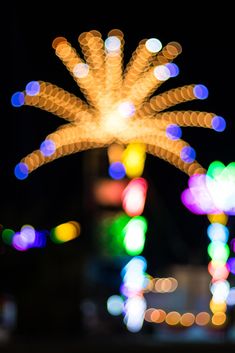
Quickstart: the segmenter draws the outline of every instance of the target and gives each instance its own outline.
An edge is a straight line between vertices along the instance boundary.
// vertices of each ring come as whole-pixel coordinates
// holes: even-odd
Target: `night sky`
[[[190,83],[201,83],[207,86],[209,90],[208,100],[188,102],[182,105],[182,109],[208,111],[224,117],[227,122],[227,129],[222,133],[200,128],[183,128],[183,138],[193,146],[197,153],[197,159],[206,169],[213,160],[220,160],[226,164],[235,160],[234,151],[234,136],[235,130],[233,104],[234,99],[233,26],[230,16],[231,10],[225,7],[212,7],[208,13],[204,7],[193,2],[185,8],[168,4],[160,6],[157,2],[143,2],[132,8],[125,3],[113,2],[108,5],[76,2],[76,5],[70,2],[48,8],[49,4],[33,3],[28,7],[17,2],[6,5],[1,15],[1,67],[0,90],[1,142],[0,177],[0,223],[3,227],[17,230],[24,224],[28,223],[40,229],[49,229],[65,221],[74,220],[80,222],[83,230],[81,238],[61,247],[49,245],[49,249],[38,250],[25,254],[2,246],[0,258],[1,290],[16,293],[21,297],[27,292],[20,289],[41,287],[34,278],[38,277],[45,288],[53,276],[59,278],[60,271],[66,272],[66,266],[89,254],[89,223],[95,208],[90,206],[87,191],[85,170],[93,152],[84,152],[63,158],[40,168],[21,181],[16,179],[13,172],[15,165],[26,155],[38,147],[47,134],[55,130],[63,122],[58,117],[32,107],[13,108],[10,103],[11,96],[14,92],[23,90],[28,82],[34,80],[44,80],[55,84],[81,97],[81,93],[64,66],[56,56],[51,44],[55,37],[64,35],[74,47],[78,48],[77,38],[80,33],[93,29],[99,30],[105,38],[110,29],[119,28],[125,33],[125,64],[142,38],[158,37],[164,45],[171,41],[178,41],[182,46],[183,52],[175,61],[180,69],[180,75],[163,84],[159,92]],[[206,226],[208,222],[205,216],[192,215],[181,203],[180,194],[187,186],[188,176],[167,163],[152,156],[148,156],[144,176],[149,180],[149,191],[145,213],[149,221],[149,234],[144,255],[148,258],[153,269],[166,266],[172,263],[184,263],[205,264],[207,260],[206,249]],[[104,152],[100,157],[107,165],[107,157]],[[231,232],[235,229],[234,221],[230,220]],[[64,289],[67,284],[60,284]]]

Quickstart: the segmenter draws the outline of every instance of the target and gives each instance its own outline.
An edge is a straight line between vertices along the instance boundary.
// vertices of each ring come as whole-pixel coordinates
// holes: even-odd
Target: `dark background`
[[[89,186],[86,182],[95,172],[91,169],[87,176],[89,162],[99,157],[105,167],[108,162],[105,152],[96,157],[90,152],[84,152],[63,158],[42,167],[22,181],[16,179],[12,170],[20,159],[38,147],[46,135],[58,127],[63,122],[57,116],[29,107],[13,108],[10,103],[12,93],[23,90],[30,80],[46,80],[80,96],[79,88],[54,53],[51,43],[56,36],[65,36],[74,47],[78,48],[77,37],[82,32],[94,29],[99,30],[105,39],[109,30],[119,27],[125,34],[125,63],[142,38],[158,37],[164,45],[171,41],[178,41],[183,46],[183,53],[175,60],[180,69],[180,75],[162,85],[161,91],[186,84],[195,83],[205,84],[209,90],[208,100],[191,102],[182,105],[182,109],[211,111],[226,118],[228,128],[222,133],[200,128],[183,128],[183,138],[196,149],[198,160],[206,169],[213,160],[219,160],[227,164],[234,160],[234,119],[233,115],[234,87],[234,33],[232,11],[225,2],[207,7],[202,3],[191,2],[184,6],[177,3],[143,2],[133,5],[126,2],[95,3],[91,2],[66,2],[59,4],[35,2],[28,5],[18,2],[6,3],[1,14],[1,54],[0,99],[1,134],[0,183],[0,222],[4,228],[11,228],[17,231],[25,223],[31,224],[38,229],[49,229],[65,221],[76,220],[82,224],[81,238],[61,246],[48,243],[48,248],[20,253],[2,244],[0,259],[0,292],[15,295],[19,308],[19,331],[25,332],[41,330],[45,332],[73,331],[82,326],[77,316],[80,300],[86,295],[84,273],[90,257],[96,257],[95,244],[91,240],[92,218],[95,212],[95,206],[89,198]],[[148,155],[144,175],[149,180],[149,190],[145,213],[150,225],[144,255],[148,259],[150,272],[154,274],[172,264],[206,264],[208,260],[206,250],[207,243],[206,228],[208,222],[205,216],[192,215],[181,203],[180,194],[187,186],[188,176],[162,160]],[[100,176],[108,176],[106,169],[101,167]],[[234,221],[229,219],[230,230],[234,232]],[[66,316],[70,318],[65,325],[63,320]]]

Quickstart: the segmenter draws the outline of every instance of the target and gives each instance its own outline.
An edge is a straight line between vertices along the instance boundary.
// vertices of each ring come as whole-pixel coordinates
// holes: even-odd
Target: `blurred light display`
[[[19,232],[15,232],[12,238],[12,241],[10,245],[14,248],[19,251],[25,251],[30,249],[31,248],[42,248],[46,246],[46,232],[42,231],[38,231],[34,229],[35,228],[30,225],[24,225]]]
[[[205,173],[204,169],[195,159],[195,150],[177,134],[178,139],[173,131],[169,132],[169,125],[186,126],[197,126],[214,129],[216,131],[223,131],[226,125],[225,120],[214,113],[187,111],[171,111],[173,107],[181,103],[197,99],[205,99],[208,95],[208,89],[203,84],[193,84],[169,90],[154,96],[154,92],[167,80],[178,75],[179,69],[177,65],[171,62],[182,52],[180,44],[172,41],[163,47],[158,38],[150,38],[140,42],[125,69],[123,71],[123,59],[124,37],[122,31],[114,29],[109,32],[105,41],[97,30],[82,33],[78,39],[83,56],[81,56],[64,37],[56,37],[52,44],[56,54],[68,70],[84,95],[85,101],[49,82],[39,81],[32,81],[27,84],[25,90],[12,95],[11,102],[14,107],[20,107],[24,105],[33,106],[52,113],[69,122],[47,136],[40,148],[22,159],[15,169],[16,178],[24,179],[33,171],[44,164],[66,155],[93,148],[107,147],[113,144],[117,144],[129,147],[133,144],[141,144],[146,149],[142,155],[142,161],[138,161],[139,174],[134,172],[127,155],[130,151],[124,153],[123,162],[128,176],[135,177],[140,175],[146,151],[167,161],[189,175]]]
[[[109,175],[116,180],[122,179],[125,175],[133,179],[123,192],[123,209],[131,219],[114,222],[115,234],[119,234],[118,242],[123,243],[128,256],[140,255],[144,248],[147,220],[141,215],[144,209],[147,187],[145,179],[139,178],[143,172],[146,152],[165,160],[190,176],[189,189],[183,192],[182,201],[192,212],[200,214],[235,214],[234,197],[231,197],[231,188],[235,196],[234,179],[234,165],[229,165],[224,172],[219,166],[209,168],[207,176],[205,170],[196,160],[196,151],[182,137],[181,127],[204,127],[220,132],[224,131],[226,124],[224,118],[212,113],[193,111],[173,111],[172,108],[181,103],[197,99],[202,100],[208,98],[208,90],[203,84],[191,84],[154,95],[155,91],[167,80],[180,74],[178,66],[172,62],[181,52],[181,46],[176,42],[170,42],[164,48],[156,37],[141,41],[123,71],[123,54],[124,42],[123,33],[115,28],[109,32],[105,41],[98,31],[83,32],[78,39],[83,56],[81,56],[64,37],[57,37],[52,44],[56,54],[71,74],[84,96],[83,100],[55,85],[42,81],[30,81],[23,92],[17,92],[12,95],[11,102],[13,107],[20,107],[24,105],[33,106],[52,113],[68,122],[46,137],[39,149],[26,156],[15,167],[15,176],[22,180],[39,167],[58,158],[87,149],[109,147],[108,154],[110,162]],[[124,322],[130,332],[138,332],[142,326],[146,311],[146,303],[143,293],[148,278],[145,272],[146,264],[142,257],[135,257],[123,268],[123,283],[120,290],[125,298],[124,303]],[[226,237],[220,230],[216,233],[209,232],[212,242],[207,248],[212,263],[211,272],[216,273],[215,281],[211,285],[212,299],[217,305],[225,302],[230,292],[229,283],[217,273],[227,272],[224,267],[229,255],[229,248],[225,241]],[[167,313],[160,309],[151,313],[154,322],[164,322],[171,326],[178,325],[189,327],[195,323],[202,326],[208,323],[208,313],[187,313],[181,314],[176,311]],[[76,222],[68,222],[55,227],[50,234],[51,240],[57,243],[67,242],[79,236],[81,226]],[[30,228],[24,228],[12,236],[12,245],[18,250],[25,251],[36,242],[37,232]],[[154,282],[154,291],[161,293],[174,291],[175,282],[169,279],[160,279]],[[213,325],[222,325],[226,320],[226,313],[219,311],[214,311],[212,319]],[[118,306],[111,296],[106,305],[112,316]]]
[[[229,230],[226,225],[228,220],[228,216],[223,213],[208,215],[208,218],[211,222],[207,229],[207,233],[208,237],[211,241],[208,247],[208,254],[211,259],[208,266],[208,271],[212,278],[210,286],[210,290],[212,294],[212,298],[210,302],[210,309],[213,315],[212,318],[212,325],[217,326],[222,326],[226,322],[227,300],[230,290],[230,283],[227,281],[231,271],[229,264],[230,258],[229,260],[230,251],[229,246],[227,243],[229,239]],[[219,175],[221,164],[216,162],[217,170],[217,175]],[[224,313],[221,317],[220,313]],[[207,171],[210,173],[210,170]],[[213,172],[215,172],[215,168]]]
[[[219,161],[214,161],[216,162],[211,163],[208,169],[207,173],[208,177],[206,180],[208,189],[217,208],[225,212],[226,214],[231,215],[235,214],[235,162],[230,162],[226,168],[223,163]]]
[[[127,254],[133,256],[141,254],[143,250],[145,242],[145,234],[147,230],[147,223],[146,219],[142,216],[136,216],[131,219],[127,224],[124,229],[125,236],[124,237],[124,244]]]
[[[50,234],[51,238],[52,241],[56,243],[62,243],[67,242],[76,238],[80,235],[80,225],[79,223],[74,221],[69,221],[71,222],[64,223],[52,229]]]
[[[122,204],[123,208],[125,211],[129,216],[137,216],[141,215],[144,209],[146,197],[147,190],[148,186],[147,181],[143,178],[133,178],[128,184],[124,190],[122,196]]]
[[[190,312],[186,312],[182,314],[176,311],[172,311],[167,313],[163,310],[158,308],[159,309],[153,308],[148,308],[145,312],[145,321],[156,324],[160,324],[164,323],[169,325],[170,326],[174,326],[189,327],[195,325],[195,324],[199,326],[205,326],[209,325],[212,321],[213,315],[211,318],[211,315],[207,312],[199,312],[199,313],[195,315],[196,314]],[[218,321],[218,325],[221,325],[225,322],[219,323]]]
[[[15,231],[12,229],[3,227],[1,234],[2,241],[7,245],[12,247],[18,251],[25,251],[29,250],[33,248],[44,248],[47,244],[47,240],[50,234],[50,239],[55,243],[59,244],[76,238],[80,233],[80,227],[79,222],[71,221],[60,225],[54,228],[50,231],[46,230],[39,230],[35,229],[32,225],[26,224],[21,227],[20,231]]]
[[[136,332],[140,331],[143,325],[145,314],[146,306],[146,301],[143,295],[143,289],[145,286],[146,279],[146,275],[145,271],[147,266],[147,263],[145,258],[141,256],[136,256],[131,259],[125,266],[122,270],[121,273],[123,280],[120,291],[125,298],[124,305],[124,318],[123,320],[128,330],[132,332]]]
[[[188,182],[189,188],[183,191],[181,198],[184,205],[192,212],[196,214],[220,214],[235,215],[235,162],[231,162],[226,168],[222,162],[216,161],[211,163],[206,174],[196,175],[191,176]]]
[[[138,143],[130,143],[126,148],[123,153],[122,156],[122,161],[126,171],[127,176],[130,178],[140,177],[142,175],[144,168],[146,156],[146,147],[144,144]]]
[[[177,279],[170,277],[166,278],[150,278],[145,289],[143,290],[146,292],[167,293],[170,293],[175,291],[176,290],[178,286],[178,282]]]

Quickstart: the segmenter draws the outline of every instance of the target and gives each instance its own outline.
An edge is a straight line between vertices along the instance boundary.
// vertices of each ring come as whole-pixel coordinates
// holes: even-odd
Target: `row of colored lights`
[[[210,302],[210,309],[215,316],[218,313],[224,312],[225,313],[227,309],[226,300],[228,296],[230,288],[229,282],[227,280],[229,273],[229,269],[227,265],[227,259],[228,261],[230,251],[227,243],[229,236],[229,232],[228,228],[224,225],[220,223],[212,223],[208,226],[207,233],[209,238],[211,242],[208,247],[208,254],[211,259],[208,268],[210,274],[212,278],[210,286],[210,290],[212,294],[212,298]]]
[[[208,247],[208,254],[211,260],[208,266],[208,270],[212,278],[210,286],[210,290],[212,294],[212,298],[210,302],[210,309],[213,314],[219,313],[227,311],[227,305],[231,306],[235,305],[235,287],[231,287],[228,278],[230,273],[235,274],[235,257],[230,257],[230,249],[228,244],[229,236],[229,230],[226,226],[228,219],[228,215],[235,215],[235,204],[234,199],[235,191],[235,163],[233,162],[226,167],[222,162],[216,161],[211,163],[205,175],[197,175],[190,177],[188,184],[189,188],[182,193],[182,203],[192,212],[198,214],[207,214],[211,223],[208,227],[207,234],[210,240]],[[234,243],[232,238],[231,244]]]
[[[235,274],[235,257],[229,257],[230,253],[229,247],[227,243],[229,238],[229,231],[226,225],[228,221],[228,215],[235,215],[235,162],[230,163],[227,167],[220,161],[216,161],[211,163],[206,174],[191,176],[188,183],[189,188],[184,191],[181,198],[184,205],[192,212],[198,214],[207,214],[211,223],[208,227],[207,232],[209,238],[211,242],[208,247],[208,253],[211,259],[207,269],[212,277],[211,291],[213,295],[211,305],[212,312],[216,311],[219,303],[223,304],[235,305],[234,288],[230,288],[230,285],[227,279],[230,272]]]
[[[171,326],[191,327],[192,325],[205,326],[211,325],[216,326],[223,326],[226,322],[227,317],[226,314],[226,306],[217,304],[217,310],[212,307],[212,303],[210,303],[210,308],[213,314],[211,315],[207,312],[200,312],[196,315],[192,313],[188,312],[181,314],[176,311],[167,312],[162,309],[149,308],[145,310],[144,320],[150,323],[161,324],[165,323]],[[144,287],[148,287],[149,280],[145,273],[146,267],[146,260],[141,257],[134,257],[127,265],[122,272],[122,276],[124,277],[123,290],[121,290],[125,293],[124,297],[128,295],[128,291],[130,296],[129,302],[131,309],[135,312],[137,317],[140,315],[139,305],[146,308],[146,303],[143,301],[141,296],[137,296],[137,301],[134,294],[140,292]],[[125,301],[122,296],[114,295],[107,299],[107,309],[110,314],[116,316],[126,313]],[[130,331],[136,332],[141,328],[140,321],[136,320],[137,324],[132,327],[129,327]],[[127,270],[129,266],[129,271]]]
[[[145,271],[147,266],[146,260],[141,256],[135,256],[141,254],[143,250],[145,241],[145,234],[147,230],[147,220],[141,215],[144,209],[148,184],[146,180],[140,177],[143,172],[145,159],[145,146],[142,144],[129,144],[124,151],[121,146],[115,145],[111,146],[108,150],[109,162],[110,160],[109,174],[112,178],[117,179],[122,178],[126,175],[131,179],[122,194],[122,208],[131,219],[124,228],[125,235],[124,242],[126,251],[129,255],[134,256],[124,267],[121,272],[122,282],[120,289],[121,296],[111,296],[107,302],[107,309],[111,315],[115,315],[124,314],[123,320],[128,330],[132,332],[138,332],[142,327],[144,319],[144,315],[146,308],[146,301],[143,295],[143,287],[146,282],[146,275]],[[119,302],[119,311],[115,309]],[[119,172],[123,169],[123,175]]]
[[[228,216],[225,214],[217,214],[213,215],[208,215],[208,217],[211,222],[212,223],[208,226],[207,233],[211,241],[208,247],[208,253],[211,259],[207,269],[212,277],[210,288],[212,294],[212,298],[210,302],[210,308],[213,313],[220,312],[227,312],[227,306],[235,306],[235,287],[231,287],[228,278],[230,274],[235,274],[235,257],[229,257],[231,251],[228,244],[229,234],[229,230],[225,225],[228,220]],[[230,242],[232,251],[234,254],[234,238]]]
[[[55,227],[50,231],[43,231],[37,230],[31,225],[26,224],[21,227],[20,231],[15,232],[15,231],[9,228],[3,228],[1,234],[2,240],[6,245],[10,245],[15,249],[19,251],[24,251],[28,250],[32,248],[42,248],[46,246],[48,235],[54,243],[58,244],[67,242],[76,238],[80,235],[80,224],[75,221],[71,221],[59,225]]]
[[[137,177],[141,175],[144,169],[145,155],[145,149],[143,145],[135,143],[137,144],[129,144],[125,150],[119,145],[111,145],[108,151],[108,155],[110,163],[109,170],[109,175],[116,180],[124,178],[126,174],[129,178],[134,177],[136,178],[129,181],[122,194],[122,206],[125,212],[131,219],[125,224],[121,230],[125,235],[124,238],[124,245],[127,253],[132,256],[140,254],[144,248],[145,238],[145,234],[147,230],[147,220],[141,215],[144,209],[147,190],[147,181],[143,178]],[[123,173],[119,173],[121,169]]]
[[[171,326],[178,326],[189,327],[193,325],[204,326],[211,324],[214,326],[221,326],[225,324],[226,320],[226,314],[223,312],[215,312],[212,316],[207,312],[200,312],[196,315],[192,313],[188,312],[181,314],[176,311],[167,312],[161,309],[150,308],[145,311],[145,321],[152,323],[159,324],[165,323]]]

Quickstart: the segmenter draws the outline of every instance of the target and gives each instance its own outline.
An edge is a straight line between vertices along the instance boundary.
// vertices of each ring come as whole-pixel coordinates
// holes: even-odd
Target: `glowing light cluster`
[[[228,215],[235,215],[235,163],[233,162],[226,167],[223,163],[216,161],[211,163],[205,175],[195,175],[191,176],[188,183],[189,187],[182,193],[181,198],[184,205],[192,212],[196,214],[207,214],[211,223],[208,227],[207,232],[210,242],[208,246],[208,254],[211,260],[208,266],[208,270],[212,278],[210,288],[212,294],[212,298],[210,302],[210,308],[213,314],[212,319],[212,324],[216,326],[222,325],[226,323],[226,317],[227,303],[234,306],[233,292],[227,279],[229,275],[233,270],[233,258],[229,258],[230,250],[227,243],[229,238],[229,231],[226,226],[228,219]],[[214,123],[220,121],[220,117],[215,117]],[[221,120],[222,131],[224,129],[223,120]]]
[[[216,161],[211,163],[209,167],[206,175],[194,175],[190,177],[188,182],[189,188],[183,191],[181,198],[184,205],[192,212],[198,214],[220,214],[224,213],[228,215],[235,215],[235,162],[230,163],[226,168],[222,162]]]
[[[73,239],[80,234],[80,226],[78,222],[72,221],[60,225],[54,228],[50,232],[46,230],[37,230],[32,226],[28,224],[22,226],[20,231],[16,232],[9,228],[4,228],[1,235],[4,243],[12,247],[16,250],[21,251],[26,251],[32,248],[42,248],[46,246],[48,236],[50,233],[51,240],[56,243],[63,243]]]
[[[121,178],[125,168],[128,177],[137,177],[141,175],[146,152],[150,153],[169,162],[189,175],[205,173],[204,169],[195,159],[195,151],[188,143],[181,139],[180,126],[197,126],[211,128],[217,131],[223,131],[226,125],[223,118],[212,113],[185,111],[164,111],[180,103],[198,99],[205,99],[208,95],[208,89],[202,84],[192,84],[170,90],[154,96],[154,92],[167,80],[178,75],[179,69],[177,65],[171,62],[181,53],[181,45],[176,42],[170,42],[164,48],[158,38],[150,38],[140,42],[125,69],[123,71],[123,58],[124,36],[119,29],[109,31],[107,39],[103,40],[100,33],[95,30],[82,33],[78,38],[82,54],[81,56],[64,37],[56,37],[52,44],[56,54],[65,66],[79,87],[87,101],[81,99],[57,86],[47,82],[39,81],[32,81],[27,84],[24,91],[14,93],[10,101],[15,108],[24,105],[33,106],[52,113],[69,122],[47,136],[38,149],[22,159],[15,169],[16,177],[23,180],[33,171],[44,164],[66,155],[93,148],[107,147],[113,144],[128,146],[123,158],[124,169],[120,172],[120,164],[112,167],[111,176],[115,178]],[[135,153],[132,144],[137,148],[139,143],[143,147],[142,160],[137,163],[139,171],[133,171],[133,164],[136,164],[135,158],[129,158],[128,153]]]
[[[3,229],[2,234],[2,238],[4,243],[11,246],[15,249],[19,251],[25,251],[30,249],[31,248],[41,248],[46,246],[46,232],[44,231],[39,231],[35,230],[33,226],[27,224],[22,226],[20,231],[19,232],[15,232],[11,229],[7,228]]]

